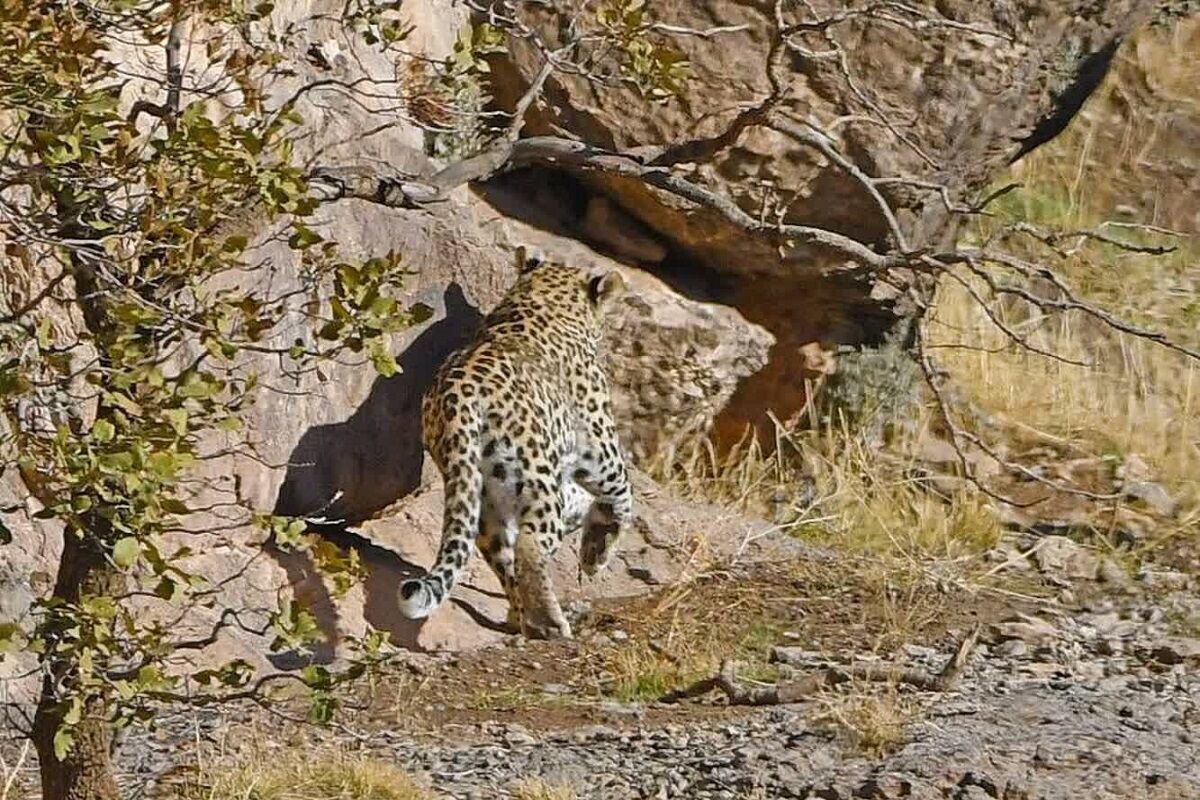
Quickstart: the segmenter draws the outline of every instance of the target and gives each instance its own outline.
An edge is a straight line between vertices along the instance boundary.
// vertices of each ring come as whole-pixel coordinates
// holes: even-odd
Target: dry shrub
[[[875,686],[853,685],[842,693],[826,695],[820,701],[812,722],[836,731],[849,747],[868,758],[880,758],[894,751],[906,741],[906,727],[920,716],[920,709],[913,699],[899,693],[895,686],[888,686],[881,690]]]

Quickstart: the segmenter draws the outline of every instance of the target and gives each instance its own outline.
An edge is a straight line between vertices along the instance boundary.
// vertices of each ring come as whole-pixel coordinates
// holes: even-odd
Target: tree
[[[304,370],[341,352],[362,353],[385,376],[397,370],[386,337],[422,313],[400,307],[395,297],[405,271],[395,253],[352,264],[303,223],[314,208],[289,138],[297,123],[290,102],[268,108],[260,86],[272,73],[283,37],[256,42],[240,34],[255,29],[271,8],[219,2],[122,2],[5,2],[0,27],[0,104],[5,144],[0,176],[6,255],[29,272],[52,270],[43,290],[19,304],[5,296],[0,321],[0,388],[9,425],[1,468],[15,468],[42,507],[37,515],[62,523],[63,551],[51,594],[38,603],[33,630],[4,626],[5,644],[38,652],[42,688],[29,732],[39,754],[45,798],[110,798],[118,794],[108,763],[111,726],[151,720],[156,702],[210,703],[260,695],[279,675],[256,675],[240,660],[190,676],[202,691],[183,695],[180,676],[165,666],[171,654],[202,648],[228,626],[246,626],[236,609],[224,609],[209,635],[181,640],[168,619],[139,619],[126,601],[150,594],[180,610],[218,603],[217,589],[181,565],[192,549],[179,539],[221,533],[194,527],[200,512],[237,501],[192,481],[191,466],[251,446],[239,438],[240,416],[263,387],[238,361],[248,352],[273,353],[290,369]],[[247,204],[269,219],[287,214],[290,246],[303,260],[304,287],[286,294],[235,280],[250,261],[250,238],[237,224]],[[164,49],[166,60],[162,103],[140,101],[124,112],[120,95],[129,78],[119,49],[131,41],[135,49]],[[283,547],[307,549],[344,587],[358,566],[330,545],[307,538],[305,522],[260,514],[254,519]],[[211,31],[207,57],[222,70],[221,84],[185,85],[179,55],[186,29]],[[314,666],[293,677],[316,691],[318,716],[331,712],[329,688],[378,659],[380,640],[368,637],[346,671],[335,674]],[[259,632],[274,631],[278,648],[304,647],[314,638],[311,617],[298,605],[283,604]],[[398,39],[400,26],[381,17],[387,5],[346,9],[345,20],[382,43]],[[273,347],[268,335],[297,318],[317,327],[317,343]],[[50,322],[55,308],[79,313],[78,335],[72,338]],[[236,87],[238,104],[215,112],[206,102]],[[298,305],[301,294],[326,301]]]
[[[1152,339],[1196,359],[1200,353],[1129,323],[1078,296],[1050,267],[1015,257],[996,246],[912,246],[883,187],[898,181],[941,200],[946,215],[977,215],[991,197],[952,197],[946,186],[867,173],[821,124],[789,114],[787,59],[846,59],[834,34],[842,25],[870,23],[916,31],[963,28],[937,12],[900,3],[869,3],[824,15],[780,2],[762,60],[772,91],[748,101],[718,134],[634,151],[607,149],[568,135],[521,136],[523,123],[553,76],[579,76],[598,88],[631,87],[654,101],[668,102],[689,77],[672,37],[719,35],[661,23],[641,0],[615,0],[584,8],[549,40],[516,3],[470,3],[477,16],[445,63],[426,64],[433,79],[407,87],[394,80],[319,83],[367,98],[383,84],[406,100],[429,132],[430,150],[451,160],[430,175],[388,175],[358,164],[299,164],[297,98],[320,87],[309,83],[277,102],[265,87],[288,73],[281,52],[297,46],[293,31],[268,25],[271,6],[201,0],[97,0],[91,3],[4,0],[0,32],[0,110],[5,149],[0,159],[0,211],[8,259],[31,271],[50,270],[42,288],[27,298],[0,297],[0,394],[7,421],[0,466],[16,469],[46,518],[62,524],[64,548],[53,591],[37,605],[33,628],[0,628],[5,644],[37,652],[42,687],[29,732],[39,755],[46,799],[118,797],[108,759],[113,726],[152,721],[159,705],[259,699],[278,681],[298,681],[312,692],[314,716],[325,720],[337,705],[332,690],[385,657],[381,637],[367,636],[344,671],[312,666],[297,673],[256,674],[241,660],[189,676],[201,689],[185,692],[170,657],[206,646],[231,626],[272,632],[279,650],[311,646],[317,626],[300,603],[285,603],[261,626],[220,605],[220,589],[186,569],[189,537],[221,537],[226,530],[206,517],[217,507],[237,507],[284,547],[304,548],[343,590],[358,573],[355,558],[308,534],[306,521],[269,515],[196,478],[196,465],[237,453],[255,457],[240,418],[267,386],[243,364],[247,353],[277,357],[281,370],[311,370],[335,355],[360,354],[385,376],[396,371],[388,336],[424,313],[397,300],[405,268],[396,253],[351,263],[305,222],[320,205],[350,197],[394,207],[427,209],[464,185],[531,164],[629,179],[691,204],[781,251],[819,250],[837,254],[838,271],[885,283],[912,302],[910,347],[960,451],[988,444],[958,423],[937,365],[923,344],[922,324],[939,280],[969,281],[982,305],[1013,299],[1044,310],[1081,312],[1119,331]],[[679,169],[683,163],[704,161],[756,127],[780,131],[835,165],[858,183],[886,224],[884,240],[868,244],[832,229],[757,215]],[[303,286],[286,292],[237,280],[255,260],[252,220],[282,220],[302,267]],[[392,0],[349,0],[330,15],[373,47],[401,56],[407,30]],[[506,44],[533,47],[542,64],[513,107],[499,110],[490,102],[487,55]],[[181,615],[199,606],[221,609],[208,634],[180,639],[168,619],[137,617],[128,602],[149,594]],[[158,101],[124,102],[130,50],[164,54]],[[204,45],[211,72],[187,75],[179,58],[184,44]],[[278,345],[278,333],[308,325],[316,336]],[[80,322],[66,335],[50,321],[54,313],[74,313]],[[1095,230],[1072,234],[1137,247]],[[1056,242],[1052,231],[1008,231]],[[1016,330],[1005,329],[1020,347],[1034,346]]]

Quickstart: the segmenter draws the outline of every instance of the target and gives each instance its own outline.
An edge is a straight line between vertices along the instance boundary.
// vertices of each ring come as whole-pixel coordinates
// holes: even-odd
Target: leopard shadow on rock
[[[312,427],[304,433],[288,458],[288,466],[273,509],[274,514],[322,518],[332,522],[312,528],[340,547],[356,549],[368,573],[364,588],[363,617],[371,625],[390,634],[397,645],[418,650],[419,624],[400,616],[395,604],[395,587],[405,579],[420,574],[421,569],[390,550],[372,544],[350,528],[417,490],[422,484],[424,453],[421,443],[421,399],[439,365],[475,331],[483,317],[456,282],[448,284],[440,297],[417,298],[435,307],[435,320],[418,333],[397,358],[401,372],[390,378],[377,377],[366,400],[345,421]],[[269,541],[265,552],[284,569],[298,596],[307,602],[327,640],[305,659],[326,663],[334,658],[340,636],[337,605],[307,555],[285,551]],[[287,654],[273,659],[280,668],[296,666],[297,656]],[[487,617],[471,608],[470,613],[486,624]]]

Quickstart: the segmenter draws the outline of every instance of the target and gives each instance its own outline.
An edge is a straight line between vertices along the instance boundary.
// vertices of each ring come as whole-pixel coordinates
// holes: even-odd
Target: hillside
[[[263,800],[933,798],[1200,798],[1200,58],[1200,17],[1132,3],[697,5],[522,3],[492,7],[431,0],[415,5],[286,2],[252,11],[186,7],[191,18],[147,16],[137,37],[122,27],[127,8],[68,17],[42,3],[4,20],[0,49],[17,80],[0,87],[8,155],[0,164],[0,402],[0,536],[0,648],[6,736],[0,745],[0,800]],[[616,425],[631,469],[636,519],[606,571],[585,579],[575,537],[555,557],[551,576],[576,636],[546,642],[505,629],[506,591],[476,553],[447,602],[425,621],[402,616],[396,589],[434,562],[442,529],[445,489],[422,443],[420,400],[440,362],[463,343],[515,278],[517,248],[529,246],[592,272],[619,269],[629,288],[603,322]]]

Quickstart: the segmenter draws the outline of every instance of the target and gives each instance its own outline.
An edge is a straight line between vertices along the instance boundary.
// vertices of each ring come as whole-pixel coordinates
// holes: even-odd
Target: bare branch
[[[791,247],[797,243],[829,249],[860,265],[873,269],[884,269],[910,263],[907,256],[883,256],[854,239],[826,229],[801,225],[776,225],[757,220],[730,199],[679,176],[665,168],[646,164],[634,157],[559,137],[542,136],[500,143],[481,154],[449,166],[427,180],[381,177],[373,171],[354,167],[320,167],[310,175],[310,181],[324,201],[351,197],[399,208],[418,208],[447,199],[451,190],[472,181],[485,179],[500,171],[535,165],[548,165],[583,172],[599,172],[633,178],[717,212],[728,221],[750,233],[769,236]]]
[[[180,57],[183,35],[186,19],[181,17],[175,19],[171,24],[165,46],[167,79],[166,77],[167,99],[163,104],[156,104],[146,100],[138,100],[132,105],[128,118],[135,124],[140,114],[145,113],[165,121],[168,131],[174,131],[180,108],[183,72]]]
[[[1195,360],[1200,360],[1200,350],[1178,342],[1165,333],[1146,328],[1126,321],[1095,304],[1079,298],[1060,275],[1046,266],[1030,263],[1009,254],[977,249],[966,249],[953,254],[949,260],[963,264],[989,282],[989,286],[995,293],[1008,295],[1020,298],[1039,308],[1063,311],[1077,311],[1093,318],[1115,331],[1155,343]],[[989,262],[1006,267],[1027,279],[1042,279],[1053,285],[1060,293],[1060,298],[1039,297],[1024,287],[1008,284],[999,284],[985,271],[978,268],[977,262]]]
[[[817,150],[858,182],[875,202],[886,223],[896,245],[903,252],[909,249],[905,235],[889,204],[879,191],[875,182],[855,164],[837,150],[833,145],[831,136],[809,123],[796,121],[785,116],[777,114],[771,117],[769,126]]]
[[[1156,255],[1165,255],[1179,250],[1177,246],[1151,245],[1141,245],[1117,239],[1098,231],[1092,230],[1047,231],[1027,222],[1020,222],[1011,226],[1011,230],[1029,235],[1061,253],[1058,244],[1066,240],[1094,240],[1133,253]]]

